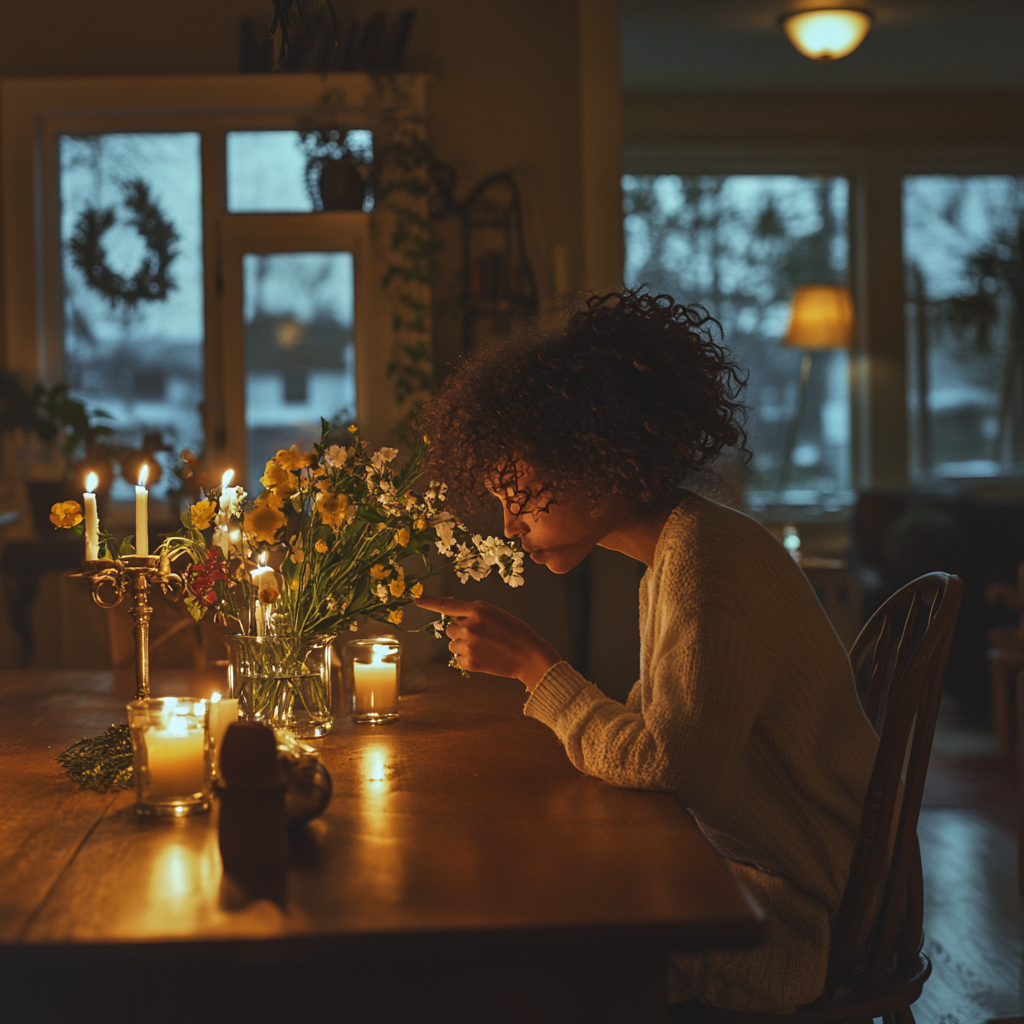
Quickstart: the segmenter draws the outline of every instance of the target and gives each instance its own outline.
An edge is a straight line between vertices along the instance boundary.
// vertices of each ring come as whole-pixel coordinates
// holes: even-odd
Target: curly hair
[[[747,378],[720,343],[722,327],[703,307],[678,304],[669,296],[631,289],[590,297],[557,326],[545,328],[533,322],[510,340],[492,342],[465,359],[415,418],[416,429],[433,439],[430,456],[432,474],[446,482],[455,505],[469,512],[492,489],[506,493],[519,511],[538,510],[569,493],[594,505],[609,494],[625,495],[655,509],[674,506],[686,481],[708,468],[726,446],[746,451],[745,410],[738,398]],[[520,475],[527,466],[535,478],[530,492],[525,489]]]

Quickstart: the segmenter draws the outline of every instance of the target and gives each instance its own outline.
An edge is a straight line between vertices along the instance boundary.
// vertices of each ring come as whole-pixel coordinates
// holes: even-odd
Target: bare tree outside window
[[[782,473],[787,434],[798,409],[801,352],[782,346],[791,298],[798,285],[813,283],[846,284],[848,256],[848,184],[845,178],[784,175],[730,175],[726,176],[628,175],[623,178],[626,240],[626,280],[630,285],[649,284],[653,292],[670,294],[678,301],[703,304],[722,324],[726,345],[750,374],[746,397],[750,412],[748,427],[753,458],[747,481],[747,501],[753,509],[776,503],[841,507],[850,503],[848,358],[846,352],[816,352],[805,412],[798,426],[789,473]]]
[[[908,404],[913,431],[913,469],[917,478],[980,477],[1021,472],[1024,467],[1024,271],[1021,257],[1024,228],[1024,178],[1001,175],[968,176],[922,175],[903,179],[903,232],[906,273],[909,374]]]

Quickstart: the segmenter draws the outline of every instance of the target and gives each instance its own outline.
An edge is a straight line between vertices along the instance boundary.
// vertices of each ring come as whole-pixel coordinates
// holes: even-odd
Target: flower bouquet
[[[261,481],[265,488],[254,501],[227,477],[182,514],[182,530],[165,538],[155,551],[165,565],[183,563],[184,602],[195,620],[211,612],[220,621],[237,624],[238,633],[227,638],[232,655],[232,692],[240,697],[243,713],[307,736],[321,735],[330,729],[330,650],[334,637],[368,619],[400,627],[405,606],[423,593],[423,581],[450,567],[462,581],[482,579],[495,569],[510,587],[522,585],[523,552],[503,539],[472,534],[445,506],[445,484],[433,481],[423,493],[414,490],[428,442],[422,438],[405,464],[395,468],[396,448],[371,449],[350,426],[346,444],[334,443],[328,423],[323,420],[321,442],[308,451],[282,450],[267,462]],[[447,621],[443,618],[429,625],[442,637]],[[72,525],[75,518],[62,508],[60,525]],[[426,559],[434,548],[444,559]]]

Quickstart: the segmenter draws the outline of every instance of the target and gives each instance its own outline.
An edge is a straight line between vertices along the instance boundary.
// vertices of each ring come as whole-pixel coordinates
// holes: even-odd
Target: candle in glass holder
[[[223,698],[220,693],[215,691],[210,698],[209,713],[209,733],[211,745],[214,751],[214,759],[215,771],[219,776],[220,770],[220,756],[223,739],[228,727],[239,719],[238,700],[233,698]]]
[[[131,702],[127,708],[133,746],[137,812],[146,815],[185,815],[207,810],[211,799],[207,753],[207,702],[173,698],[146,698]]]
[[[397,640],[377,639],[352,641],[346,644],[345,669],[351,691],[353,717],[356,722],[376,724],[398,719],[399,670],[400,646]]]
[[[135,555],[144,556],[149,556],[148,519],[148,491],[145,485],[148,481],[149,471],[148,463],[144,463],[141,467],[137,485],[135,489]]]
[[[99,556],[99,530],[98,515],[95,492],[98,485],[98,477],[95,472],[91,472],[87,475],[85,484],[86,490],[83,496],[85,528],[85,560],[96,560]]]

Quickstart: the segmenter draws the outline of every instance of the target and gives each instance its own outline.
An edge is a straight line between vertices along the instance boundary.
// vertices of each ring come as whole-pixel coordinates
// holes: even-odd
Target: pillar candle
[[[143,464],[135,491],[135,554],[141,556],[149,556],[148,519],[148,491],[145,485],[148,480],[149,470],[148,464]]]
[[[83,496],[84,502],[85,536],[85,559],[90,560],[96,560],[99,556],[99,531],[98,516],[95,491],[98,483],[98,476],[90,471],[86,479],[86,491]]]
[[[214,748],[216,769],[219,775],[221,749],[225,733],[229,725],[237,721],[239,717],[238,700],[231,698],[222,698],[219,692],[214,692],[211,697],[211,702],[209,708],[209,732],[211,743]]]
[[[383,712],[393,711],[397,706],[398,697],[397,688],[397,664],[382,661],[391,652],[391,648],[381,645],[375,646],[371,663],[353,662],[353,670],[355,694],[355,703],[354,714],[359,715],[378,711]]]

